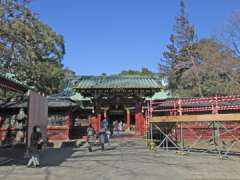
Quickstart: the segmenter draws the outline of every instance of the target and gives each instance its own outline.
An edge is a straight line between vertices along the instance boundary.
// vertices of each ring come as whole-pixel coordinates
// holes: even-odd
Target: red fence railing
[[[235,95],[237,96],[217,96],[213,97],[195,98],[182,98],[178,99],[158,100],[154,101],[150,104],[152,104],[151,109],[152,113],[156,112],[160,112],[175,113],[175,115],[183,113],[191,113],[196,112],[194,113],[203,112],[207,112],[218,113],[219,111],[223,111],[240,110],[240,95]]]
[[[181,98],[177,99],[157,100],[148,102],[148,110],[146,114],[146,121],[152,117],[153,116],[174,116],[192,114],[206,114],[229,113],[240,113],[240,95],[236,95],[234,96],[217,96],[213,97],[193,98]],[[180,126],[176,124],[175,128],[174,133],[179,136],[181,130],[183,140],[184,139],[198,139],[196,138],[203,139],[211,139],[214,128],[211,127],[203,123],[203,124],[196,123],[190,122],[192,123],[185,123]],[[223,125],[220,129],[220,138],[225,140],[229,139],[240,138],[240,128],[238,122],[228,122]],[[149,129],[148,122],[146,122],[146,131]]]

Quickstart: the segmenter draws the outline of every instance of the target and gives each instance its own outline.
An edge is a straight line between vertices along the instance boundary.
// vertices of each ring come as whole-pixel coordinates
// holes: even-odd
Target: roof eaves
[[[16,79],[14,74],[10,73],[7,73],[0,71],[0,78],[1,78],[7,81],[11,82],[15,84],[19,87],[23,89],[25,90],[23,91],[26,91],[30,89],[34,90],[33,89],[35,88],[29,86],[24,82],[20,81]]]

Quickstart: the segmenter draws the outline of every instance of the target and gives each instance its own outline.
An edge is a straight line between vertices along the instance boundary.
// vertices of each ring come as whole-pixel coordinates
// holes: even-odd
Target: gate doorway
[[[110,123],[113,123],[114,121],[123,122],[121,123],[126,123],[125,113],[124,110],[117,111],[115,110],[110,110],[108,113],[108,119]]]
[[[82,76],[77,79],[73,82],[75,87],[74,88],[76,92],[80,93],[83,97],[87,97],[92,99],[93,112],[92,123],[97,132],[100,128],[101,120],[107,118],[109,121],[109,125],[113,125],[113,122],[116,121],[122,124],[122,130],[132,131],[131,130],[136,132],[135,134],[142,136],[143,135],[142,131],[144,127],[144,104],[147,97],[152,97],[155,93],[160,91],[161,87],[158,81],[151,77],[139,77],[131,76],[133,77],[123,76],[85,76],[87,77]]]
[[[107,119],[109,123],[109,127],[113,127],[115,131],[117,130],[116,125],[117,122],[118,130],[123,134],[127,134],[132,133],[130,134],[135,134],[135,128],[136,120],[135,111],[128,111],[124,109],[119,110],[110,109],[107,113]],[[128,119],[129,117],[129,121]]]

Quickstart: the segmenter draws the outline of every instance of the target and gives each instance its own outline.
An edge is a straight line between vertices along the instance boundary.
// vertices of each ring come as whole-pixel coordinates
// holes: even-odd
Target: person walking
[[[109,137],[110,139],[109,133],[110,135],[109,130],[109,124],[107,119],[105,118],[102,122],[102,128],[106,129],[105,130],[105,143],[109,143]]]
[[[94,128],[93,128],[91,123],[90,123],[87,129],[87,141],[89,146],[88,147],[89,152],[92,152],[92,147],[94,144],[94,137],[95,133]]]
[[[101,123],[101,128],[99,132],[99,140],[101,147],[102,152],[104,149],[104,144],[109,141],[108,140],[107,137],[108,139],[107,134],[108,123],[106,119],[104,119]]]
[[[107,131],[108,127],[108,122],[106,118],[102,121],[101,126],[102,124],[102,128],[105,128]]]
[[[99,140],[102,152],[104,150],[104,146],[106,139],[106,132],[105,128],[101,128],[99,132]]]
[[[30,147],[30,156],[31,156],[28,162],[27,166],[30,167],[33,165],[33,167],[37,167],[40,166],[39,155],[39,151],[41,150],[43,141],[42,140],[42,134],[40,128],[38,126],[34,126],[33,129],[31,136]]]

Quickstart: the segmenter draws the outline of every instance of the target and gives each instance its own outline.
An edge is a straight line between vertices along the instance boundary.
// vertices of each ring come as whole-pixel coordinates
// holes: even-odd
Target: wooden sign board
[[[152,123],[177,122],[205,122],[222,121],[227,121],[225,122],[232,121],[240,121],[240,113],[237,113],[233,114],[214,114],[196,115],[192,115],[174,116],[158,116],[150,118],[150,121],[148,122]]]
[[[27,134],[28,138],[28,148],[30,145],[31,134],[33,130],[34,125],[35,126],[37,126],[41,128],[42,138],[45,139],[47,138],[47,133],[48,115],[48,105],[47,98],[38,94],[38,93],[31,91],[29,92],[28,113],[28,130]]]

